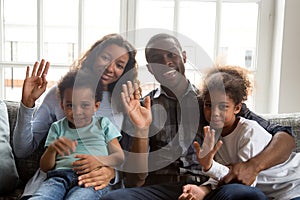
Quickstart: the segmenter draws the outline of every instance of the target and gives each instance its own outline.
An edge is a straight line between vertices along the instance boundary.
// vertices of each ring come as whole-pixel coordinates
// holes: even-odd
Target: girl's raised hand
[[[204,140],[202,145],[200,148],[200,144],[198,142],[194,142],[194,146],[196,150],[197,154],[197,159],[204,171],[205,171],[209,170],[212,164],[214,156],[222,145],[222,141],[218,141],[216,145],[215,142],[215,130],[209,128],[211,127],[207,126],[205,127],[204,128]]]

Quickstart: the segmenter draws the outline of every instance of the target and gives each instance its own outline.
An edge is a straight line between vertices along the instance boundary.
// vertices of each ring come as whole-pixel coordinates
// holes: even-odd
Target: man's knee
[[[244,185],[240,184],[228,184],[219,187],[215,190],[210,193],[205,199],[206,200],[214,199],[215,200],[221,199],[232,200],[237,200],[241,199],[248,200],[246,199],[266,200],[267,198],[264,193],[257,188]]]
[[[116,189],[118,190],[113,190],[108,192],[102,196],[101,200],[115,200],[122,199],[123,196],[123,198],[127,196],[123,193],[126,191],[122,191],[125,189]]]

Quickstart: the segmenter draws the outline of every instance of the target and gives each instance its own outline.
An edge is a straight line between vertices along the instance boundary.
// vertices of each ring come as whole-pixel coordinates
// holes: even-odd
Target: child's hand
[[[197,158],[204,171],[208,171],[210,168],[212,164],[214,156],[222,145],[222,141],[218,141],[218,142],[215,146],[215,131],[208,126],[204,127],[204,141],[201,148],[198,142],[194,142],[194,146],[196,150],[197,154]]]
[[[72,163],[73,167],[73,170],[77,172],[77,174],[84,174],[92,171],[97,169],[98,168],[105,165],[103,165],[103,164],[97,156],[90,155],[84,154],[78,154],[73,157],[78,158],[80,158],[79,159]]]
[[[48,150],[54,152],[55,152],[61,156],[69,155],[73,152],[75,152],[77,144],[77,141],[74,141],[64,137],[62,137],[56,140],[50,145],[49,144]]]
[[[205,186],[199,186],[191,184],[190,184],[183,186],[183,193],[179,196],[178,200],[200,200],[204,199],[204,197],[211,191]]]

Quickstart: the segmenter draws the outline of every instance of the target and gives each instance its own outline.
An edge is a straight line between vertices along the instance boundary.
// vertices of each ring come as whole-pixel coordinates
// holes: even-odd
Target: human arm
[[[64,131],[63,131],[57,123],[60,123],[58,122],[52,124],[49,130],[45,144],[47,148],[43,154],[40,160],[40,167],[42,171],[47,172],[55,167],[56,162],[56,158],[58,155],[62,157],[66,155],[69,155],[76,150],[77,142],[76,140],[74,141],[67,138],[63,136]]]
[[[225,176],[228,173],[229,169],[228,167],[219,163],[213,160],[216,154],[222,145],[222,141],[218,141],[215,145],[215,130],[212,129],[208,126],[203,127],[204,139],[202,146],[200,147],[199,143],[195,141],[194,145],[196,152],[197,159],[202,168],[202,172],[206,175],[213,179],[215,179],[210,182],[209,183],[215,186],[217,186],[219,180]]]
[[[32,154],[37,148],[40,144],[42,140],[48,133],[51,124],[64,116],[59,105],[59,101],[56,94],[56,87],[51,88],[49,92],[45,96],[43,101],[36,111],[36,103],[33,108],[27,103],[23,105],[22,101],[29,102],[25,99],[30,99],[28,93],[32,94],[29,89],[30,88],[34,91],[34,83],[37,83],[31,80],[37,80],[37,72],[31,76],[27,75],[29,74],[28,68],[26,74],[25,80],[22,87],[28,89],[23,89],[22,100],[18,111],[16,123],[13,137],[15,153],[17,157],[26,157]],[[45,67],[44,71],[42,74],[46,75],[46,71],[47,66],[40,65],[38,71],[42,70],[41,68]]]
[[[14,143],[14,149],[17,157],[26,157],[32,154],[39,146],[43,140],[47,135],[50,127],[52,123],[65,116],[61,109],[59,103],[56,93],[56,87],[52,87],[46,95],[43,101],[36,111],[36,108],[31,108],[25,107],[21,102],[18,112],[16,124],[14,131],[13,139]]]
[[[108,145],[109,153],[109,155],[107,156],[102,156],[101,155],[100,160],[104,165],[105,166],[117,167],[121,165],[124,161],[124,154],[119,142],[117,138],[115,138],[111,140]]]
[[[149,128],[152,121],[151,104],[149,96],[145,98],[143,107],[140,102],[140,97],[137,83],[133,86],[131,82],[128,82],[127,85],[123,85],[123,91],[121,95],[124,106],[129,118],[132,123],[134,127],[134,131],[130,147],[129,147],[123,167],[123,171],[127,172],[126,175],[126,186],[129,187],[139,186],[143,185],[147,176],[148,164],[149,138],[148,140]]]
[[[195,148],[196,152],[197,159],[202,168],[203,171],[205,172],[209,170],[212,166],[213,162],[213,159],[215,155],[221,146],[222,145],[222,141],[218,141],[215,145],[215,130],[211,129],[209,126],[205,126],[203,129],[204,139],[202,146],[200,148],[200,144],[197,142],[196,141],[193,143]]]
[[[247,161],[243,162],[236,163],[231,165],[231,169],[228,175],[224,176],[223,183],[238,182],[242,183],[246,185],[251,185],[255,180],[258,173],[264,170],[286,161],[295,147],[295,142],[292,136],[292,132],[291,127],[281,126],[277,124],[272,124],[266,120],[258,116],[249,110],[244,103],[241,113],[238,115],[244,116],[245,118],[257,121],[263,128],[273,135],[272,139],[265,149],[261,152]]]
[[[273,136],[271,141],[265,149],[257,155],[245,162],[241,162],[230,165],[230,172],[223,178],[222,182],[226,183],[235,182],[239,182],[246,185],[251,185],[255,181],[258,174],[262,171],[269,168],[281,163],[285,161],[288,158],[281,158],[281,154],[283,156],[289,152],[290,147],[285,146],[289,142],[283,140],[288,140],[292,137],[285,133],[278,133]]]

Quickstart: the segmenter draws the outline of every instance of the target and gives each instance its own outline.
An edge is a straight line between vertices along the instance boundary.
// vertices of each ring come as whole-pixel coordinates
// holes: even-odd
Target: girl
[[[233,66],[216,67],[206,75],[204,81],[201,96],[204,102],[204,114],[205,118],[211,125],[204,128],[204,141],[201,147],[197,142],[194,143],[197,153],[197,159],[202,167],[203,173],[211,177],[208,181],[199,186],[193,185],[186,185],[183,189],[183,193],[179,198],[180,200],[187,199],[199,199],[212,198],[210,191],[219,188],[218,183],[229,171],[228,165],[239,162],[246,162],[251,158],[255,156],[265,148],[271,140],[271,136],[260,126],[256,122],[237,116],[241,108],[242,102],[246,101],[251,88],[251,82],[249,79],[249,72],[244,68]],[[263,171],[259,173],[256,180],[252,185],[254,190],[259,189],[266,195],[265,199],[269,198],[274,199],[300,199],[300,155],[296,153],[292,153],[289,159],[285,162]],[[220,139],[215,146],[215,137]]]

